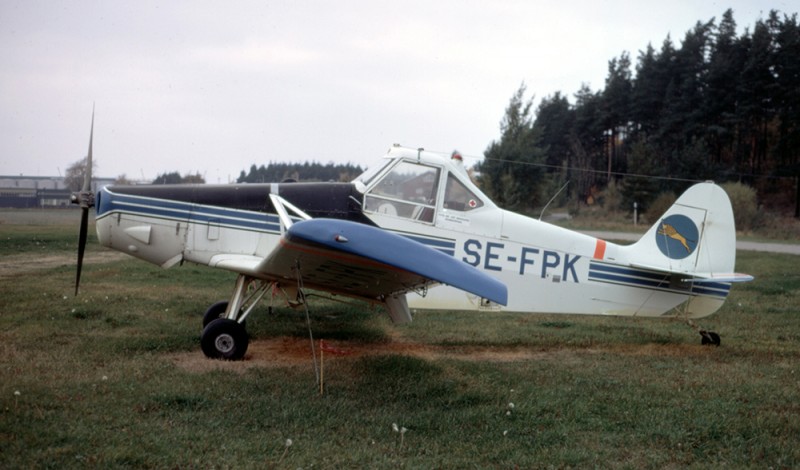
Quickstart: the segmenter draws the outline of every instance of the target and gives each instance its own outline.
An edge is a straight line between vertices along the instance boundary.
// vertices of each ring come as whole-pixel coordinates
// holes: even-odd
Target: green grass
[[[35,254],[46,255],[55,252],[75,252],[78,238],[78,230],[74,229],[71,233],[69,229],[54,229],[50,227],[5,227],[0,232],[0,256],[23,254]],[[96,243],[96,235],[91,234],[90,243]]]
[[[180,365],[187,358],[206,365],[199,348],[200,317],[208,304],[229,295],[234,279],[230,273],[189,265],[164,271],[133,259],[86,264],[81,296],[72,297],[73,268],[67,263],[36,264],[42,252],[29,243],[30,266],[2,279],[0,293],[0,468],[168,467],[289,468],[494,468],[595,467],[627,468],[728,467],[800,467],[800,278],[796,257],[740,252],[736,270],[756,275],[756,282],[735,286],[722,311],[700,323],[722,334],[721,348],[699,347],[699,336],[679,321],[620,318],[449,312],[418,314],[411,325],[396,327],[369,310],[321,300],[311,301],[314,335],[360,353],[326,358],[326,394],[320,397],[311,359],[252,356],[241,365],[192,369]],[[271,339],[300,341],[307,336],[304,312],[279,308],[271,316],[262,308],[247,321],[253,344]],[[37,231],[65,257],[72,254],[57,247],[73,235],[55,226]],[[4,228],[0,254],[26,246],[22,235],[8,237]]]

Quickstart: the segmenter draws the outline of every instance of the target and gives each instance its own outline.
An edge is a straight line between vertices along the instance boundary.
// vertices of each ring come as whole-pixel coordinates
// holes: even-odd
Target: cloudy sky
[[[202,173],[210,183],[226,182],[254,164],[284,161],[352,162],[367,167],[393,143],[450,153],[454,148],[477,159],[499,134],[499,123],[510,98],[523,81],[535,102],[558,91],[570,97],[586,82],[594,91],[603,87],[608,61],[628,50],[634,59],[651,42],[657,49],[669,33],[676,45],[698,20],[718,19],[730,6],[741,32],[774,9],[788,14],[799,10],[793,0],[663,1],[532,0],[308,1],[68,1],[0,0],[0,174],[54,176],[86,154],[93,102],[96,108],[94,153],[99,176],[151,179],[161,172]]]

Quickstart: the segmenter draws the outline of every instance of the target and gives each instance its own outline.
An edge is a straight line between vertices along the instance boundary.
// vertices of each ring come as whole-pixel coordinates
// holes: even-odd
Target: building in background
[[[67,188],[63,177],[10,176],[0,175],[0,208],[46,208],[68,207],[70,203],[71,191]],[[96,192],[104,186],[114,183],[115,178],[92,178],[92,191]]]

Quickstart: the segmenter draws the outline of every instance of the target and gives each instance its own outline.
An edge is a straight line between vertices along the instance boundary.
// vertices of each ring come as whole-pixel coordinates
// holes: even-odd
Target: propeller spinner
[[[94,115],[94,108],[93,106],[89,146],[83,184],[81,191],[76,193],[72,193],[70,201],[74,204],[79,204],[81,209],[81,218],[79,232],[79,238],[77,268],[75,284],[75,295],[78,295],[80,281],[87,238],[89,209],[94,206],[94,194],[91,190],[92,166],[93,133]]]

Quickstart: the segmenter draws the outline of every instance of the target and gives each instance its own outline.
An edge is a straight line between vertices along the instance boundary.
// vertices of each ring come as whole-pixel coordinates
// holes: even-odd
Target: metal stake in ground
[[[298,294],[304,307],[307,323],[314,366],[315,375],[317,382],[321,386],[320,372],[317,363],[314,340],[312,331],[308,306],[303,284],[299,259],[296,262],[296,271]]]

